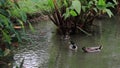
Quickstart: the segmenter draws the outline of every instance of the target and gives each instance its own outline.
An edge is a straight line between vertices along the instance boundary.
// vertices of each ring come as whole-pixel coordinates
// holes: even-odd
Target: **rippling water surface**
[[[35,23],[37,24],[33,25],[36,31],[34,32],[36,33],[31,33],[31,32],[28,28],[27,31],[27,36],[30,41],[25,43],[25,44],[20,45],[18,50],[17,51],[16,53],[15,51],[14,60],[15,60],[17,65],[19,66],[21,61],[24,59],[24,61],[23,68],[47,68],[47,66],[49,55],[48,50],[49,52],[50,40],[53,28],[54,27],[53,24],[51,26],[51,22],[45,21],[46,22]]]
[[[68,41],[62,40],[61,40],[59,35],[54,34],[53,29],[54,31],[54,27],[53,24],[50,24],[50,21],[46,22],[42,22],[38,24],[34,25],[36,30],[36,32],[35,33],[31,33],[29,29],[27,29],[28,31],[27,35],[32,41],[32,43],[28,42],[26,44],[20,45],[20,48],[15,52],[14,59],[15,59],[17,64],[19,65],[23,58],[25,59],[24,61],[23,68],[120,68],[120,62],[119,64],[120,58],[120,28],[119,30],[120,24],[120,18],[118,17],[114,17],[110,19],[106,19],[98,20],[94,21],[95,24],[99,24],[99,26],[96,26],[98,31],[93,35],[92,36],[82,35],[72,35],[71,38],[78,46],[78,51],[76,52],[72,51],[68,49]],[[81,48],[84,46],[97,46],[99,45],[103,45],[103,48],[101,52],[97,53],[84,53]]]

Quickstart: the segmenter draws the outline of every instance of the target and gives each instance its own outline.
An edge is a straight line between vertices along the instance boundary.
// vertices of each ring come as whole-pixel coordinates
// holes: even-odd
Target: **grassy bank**
[[[46,2],[47,4],[47,0],[22,0],[18,2],[19,6],[21,7],[23,11],[27,13],[31,13],[32,14],[38,12],[36,13],[41,12],[42,9],[47,7],[43,6],[45,5]]]

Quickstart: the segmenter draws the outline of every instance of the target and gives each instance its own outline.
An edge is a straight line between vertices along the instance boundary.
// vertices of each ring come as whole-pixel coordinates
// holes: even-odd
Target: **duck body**
[[[77,50],[78,48],[76,44],[72,42],[70,42],[69,49],[73,50]]]
[[[98,46],[96,47],[83,47],[82,49],[83,51],[88,53],[93,52],[100,52],[102,48],[102,46]]]

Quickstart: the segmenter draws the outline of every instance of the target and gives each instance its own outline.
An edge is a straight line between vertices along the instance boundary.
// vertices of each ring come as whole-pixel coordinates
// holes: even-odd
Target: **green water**
[[[94,22],[95,24],[99,24],[101,26],[96,26],[98,31],[91,36],[76,34],[78,35],[73,35],[71,36],[71,40],[72,40],[77,44],[78,48],[77,52],[71,51],[68,47],[69,45],[67,44],[69,40],[65,41],[60,39],[61,38],[60,35],[59,35],[55,33],[53,23],[52,25],[50,21],[45,22],[41,22],[35,25],[34,24],[36,32],[35,33],[31,33],[28,28],[28,36],[32,41],[32,43],[26,42],[26,44],[25,45],[21,45],[14,55],[14,59],[16,64],[19,65],[21,61],[21,59],[25,59],[24,61],[23,68],[120,68],[120,47],[120,29],[119,31],[120,23],[120,18],[118,17],[114,17],[110,19],[108,19],[108,18],[100,20],[95,20]],[[95,53],[84,53],[81,48],[84,46],[97,46],[100,45],[98,44],[103,45],[103,50],[102,48],[101,52]]]
[[[89,36],[83,35],[85,36],[77,35],[71,36],[71,40],[73,40],[78,46],[78,51],[76,52],[72,51],[68,49],[68,44],[67,46],[66,41],[62,41],[59,39],[59,35],[58,37],[54,36],[53,35],[53,40],[51,41],[53,41],[50,53],[49,65],[48,68],[120,68],[120,57],[119,59],[120,55],[120,29],[119,31],[120,23],[120,19],[119,17],[115,17],[110,19],[106,19],[98,20],[94,21],[94,23],[98,23],[100,26],[98,28],[100,32],[98,33],[100,34],[95,33],[94,36]],[[101,52],[97,53],[85,53],[80,49],[84,46],[99,46],[99,44],[104,46],[103,47],[103,48]]]

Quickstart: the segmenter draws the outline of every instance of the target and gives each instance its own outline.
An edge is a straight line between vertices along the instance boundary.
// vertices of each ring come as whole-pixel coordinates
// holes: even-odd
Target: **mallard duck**
[[[85,52],[89,52],[87,53],[92,52],[100,52],[102,48],[102,46],[99,46],[95,47],[82,47],[82,50]]]
[[[77,50],[78,48],[76,44],[72,41],[70,41],[69,49],[73,50]]]

